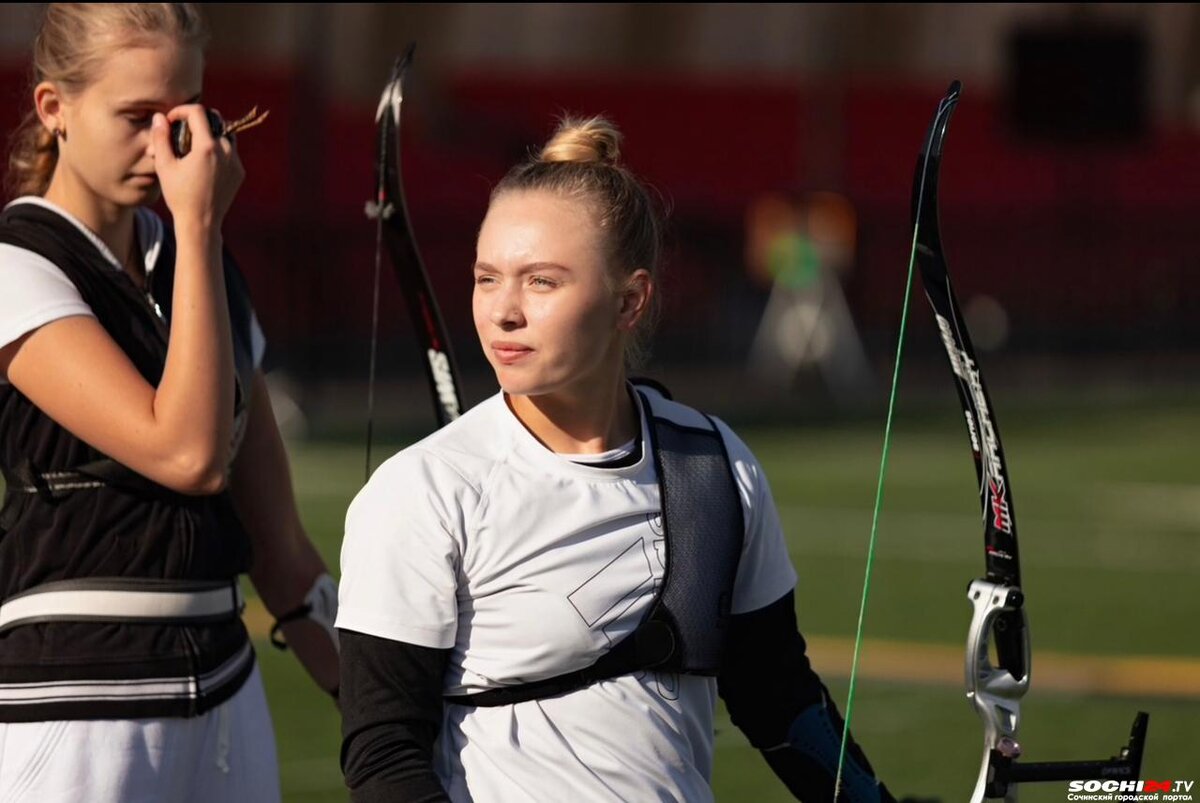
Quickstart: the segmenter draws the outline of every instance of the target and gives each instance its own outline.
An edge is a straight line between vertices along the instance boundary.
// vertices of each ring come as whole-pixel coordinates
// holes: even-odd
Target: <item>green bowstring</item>
[[[881,461],[859,614],[840,750],[834,789],[834,803],[839,799],[846,749],[849,737],[860,654],[878,531],[878,526],[884,492],[884,486],[891,440],[892,427],[911,291],[912,287],[919,225],[915,225],[907,277],[890,395],[889,399]]]

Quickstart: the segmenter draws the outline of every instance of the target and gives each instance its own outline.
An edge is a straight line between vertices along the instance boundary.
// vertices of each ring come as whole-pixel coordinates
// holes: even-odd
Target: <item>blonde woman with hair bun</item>
[[[286,460],[260,371],[264,341],[243,281],[223,243],[222,226],[245,175],[233,142],[213,136],[201,102],[206,32],[192,4],[48,4],[33,50],[31,108],[12,138],[6,185],[15,199],[0,213],[0,462],[7,490],[0,516],[0,801],[137,801],[270,803],[281,798],[273,732],[252,645],[241,619],[240,573],[248,572],[268,610],[286,620],[286,638],[321,688],[336,693],[338,682],[335,630],[336,588],[299,523]],[[172,123],[186,123],[193,143],[185,156],[175,155],[169,136]],[[148,208],[161,199],[172,214],[169,225]]]
[[[539,155],[512,169],[496,186],[477,238],[472,316],[500,391],[458,419],[382,464],[347,513],[338,622],[342,648],[343,768],[353,801],[711,801],[714,710],[719,693],[739,726],[790,790],[804,800],[831,800],[842,721],[809,663],[795,621],[793,572],[766,477],[748,447],[723,423],[675,401],[659,386],[627,376],[644,359],[658,296],[661,222],[654,196],[620,161],[621,137],[611,121],[566,119]],[[856,745],[850,745],[842,801],[893,801]]]

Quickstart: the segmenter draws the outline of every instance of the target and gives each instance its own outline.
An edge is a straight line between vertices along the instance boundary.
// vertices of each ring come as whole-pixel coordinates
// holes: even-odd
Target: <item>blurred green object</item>
[[[767,269],[776,282],[794,290],[804,290],[814,287],[819,280],[820,264],[819,254],[813,242],[798,230],[775,236],[770,245],[767,255]]]
[[[1024,703],[1023,744],[1030,762],[1109,756],[1127,733],[1131,709],[1148,710],[1152,718],[1143,778],[1198,776],[1200,699],[1155,696],[1104,697],[1082,685],[1072,695],[1037,686],[1037,655],[1045,652],[1121,656],[1154,655],[1200,659],[1194,624],[1200,619],[1200,471],[1193,452],[1200,441],[1200,401],[1193,397],[1106,404],[1023,404],[1004,398],[1004,438],[1017,484],[1013,492],[1022,523],[1022,563],[1032,608],[1035,687]],[[966,485],[973,482],[957,409],[944,404],[934,413],[899,411],[864,656],[869,660],[872,638],[961,648],[970,609],[965,597],[966,580],[983,572],[979,507]],[[874,420],[772,429],[738,428],[767,469],[800,580],[797,593],[799,620],[806,635],[850,637],[853,632],[880,442],[880,424]],[[898,795],[937,796],[948,802],[969,797],[982,753],[980,726],[959,685],[867,679],[860,680],[854,728],[879,774]],[[278,736],[285,801],[347,801],[338,766],[339,720],[331,702],[311,685],[292,657],[257,643]],[[361,482],[361,446],[311,441],[290,446],[303,519],[332,567],[336,567],[345,508]],[[718,801],[767,803],[789,800],[787,793],[722,712],[717,721],[714,787]],[[1066,783],[1032,784],[1021,789],[1023,803],[1062,803]],[[826,673],[836,700],[845,698],[844,678]]]

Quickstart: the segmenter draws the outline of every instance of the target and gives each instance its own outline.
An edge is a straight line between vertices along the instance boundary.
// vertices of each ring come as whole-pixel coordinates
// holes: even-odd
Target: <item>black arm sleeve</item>
[[[433,745],[443,719],[442,687],[450,650],[429,648],[339,629],[341,685],[339,702],[343,720],[342,731],[341,766],[354,803],[442,803],[449,800],[432,768]]]
[[[717,687],[735,725],[744,732],[751,744],[762,752],[770,767],[798,800],[831,801],[836,767],[836,750],[841,738],[842,719],[806,655],[806,644],[796,625],[793,592],[788,592],[784,597],[761,609],[732,617]],[[851,738],[847,753],[848,762],[856,763],[859,773],[874,774],[863,752]],[[860,800],[887,803],[894,800],[882,784],[878,784],[878,796],[868,795]],[[838,800],[861,803],[844,791]],[[824,751],[801,749],[819,741]],[[833,749],[832,767],[828,758],[830,745]],[[817,733],[816,723],[824,723]]]

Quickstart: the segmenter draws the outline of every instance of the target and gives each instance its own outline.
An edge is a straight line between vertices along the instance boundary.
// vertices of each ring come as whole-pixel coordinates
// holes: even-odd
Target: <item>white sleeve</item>
[[[0,294],[0,347],[8,345],[34,329],[58,319],[78,315],[95,316],[92,311],[68,277],[54,264],[40,255],[10,244],[0,244],[0,273],[3,277],[4,292]]]
[[[454,646],[457,629],[457,594],[461,539],[468,506],[473,508],[474,490],[455,470],[426,450],[415,446],[402,452],[380,466],[349,507],[342,550],[337,627],[430,648],[448,648]]]
[[[742,499],[746,527],[744,544],[734,588],[731,611],[734,615],[760,609],[774,602],[794,588],[797,578],[789,556],[778,513],[763,469],[746,445],[723,422],[717,421],[718,426],[724,438]]]

